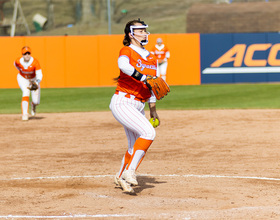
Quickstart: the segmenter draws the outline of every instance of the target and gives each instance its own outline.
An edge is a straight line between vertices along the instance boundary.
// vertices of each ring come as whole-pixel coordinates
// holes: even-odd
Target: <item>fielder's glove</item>
[[[168,94],[169,91],[170,93],[170,89],[167,83],[160,77],[155,77],[148,75],[145,81],[148,87],[155,95],[158,101],[159,100],[160,100]]]
[[[29,88],[28,86],[27,88],[32,91],[33,90],[37,90],[38,88],[38,84],[35,82],[30,82]]]

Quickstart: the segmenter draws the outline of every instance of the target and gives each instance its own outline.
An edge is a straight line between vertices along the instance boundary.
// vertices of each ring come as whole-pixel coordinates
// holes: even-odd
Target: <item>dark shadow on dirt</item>
[[[155,177],[145,176],[137,176],[138,184],[138,186],[133,187],[134,190],[136,194],[139,193],[144,190],[150,188],[154,188],[156,184],[162,184],[167,182],[165,181],[157,181]]]
[[[33,117],[29,117],[29,120],[41,120],[45,118],[46,117],[31,116]]]

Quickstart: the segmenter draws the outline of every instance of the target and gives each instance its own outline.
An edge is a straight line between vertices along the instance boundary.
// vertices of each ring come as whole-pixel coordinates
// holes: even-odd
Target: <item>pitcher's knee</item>
[[[141,138],[143,138],[149,140],[154,140],[156,136],[156,132],[154,128],[152,126],[144,132],[146,133],[142,135],[141,134]]]

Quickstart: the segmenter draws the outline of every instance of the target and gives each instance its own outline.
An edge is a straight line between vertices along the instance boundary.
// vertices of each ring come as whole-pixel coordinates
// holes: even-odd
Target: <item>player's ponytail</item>
[[[131,44],[131,40],[129,36],[130,30],[130,26],[133,25],[134,19],[133,21],[129,21],[126,25],[124,30],[125,36],[124,35],[123,45],[125,46],[129,46]]]

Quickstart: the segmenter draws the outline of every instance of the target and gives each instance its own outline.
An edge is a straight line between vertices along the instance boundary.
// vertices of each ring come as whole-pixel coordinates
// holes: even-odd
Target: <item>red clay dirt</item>
[[[139,185],[134,187],[135,195],[125,194],[113,184],[113,177],[119,169],[122,157],[126,150],[126,137],[123,129],[110,112],[67,113],[53,114],[40,113],[25,123],[18,114],[0,115],[0,145],[1,149],[0,170],[0,219],[63,219],[67,218],[82,219],[274,219],[280,219],[280,171],[279,158],[280,110],[190,110],[186,111],[158,111],[162,123],[156,130],[157,136],[137,172]]]

